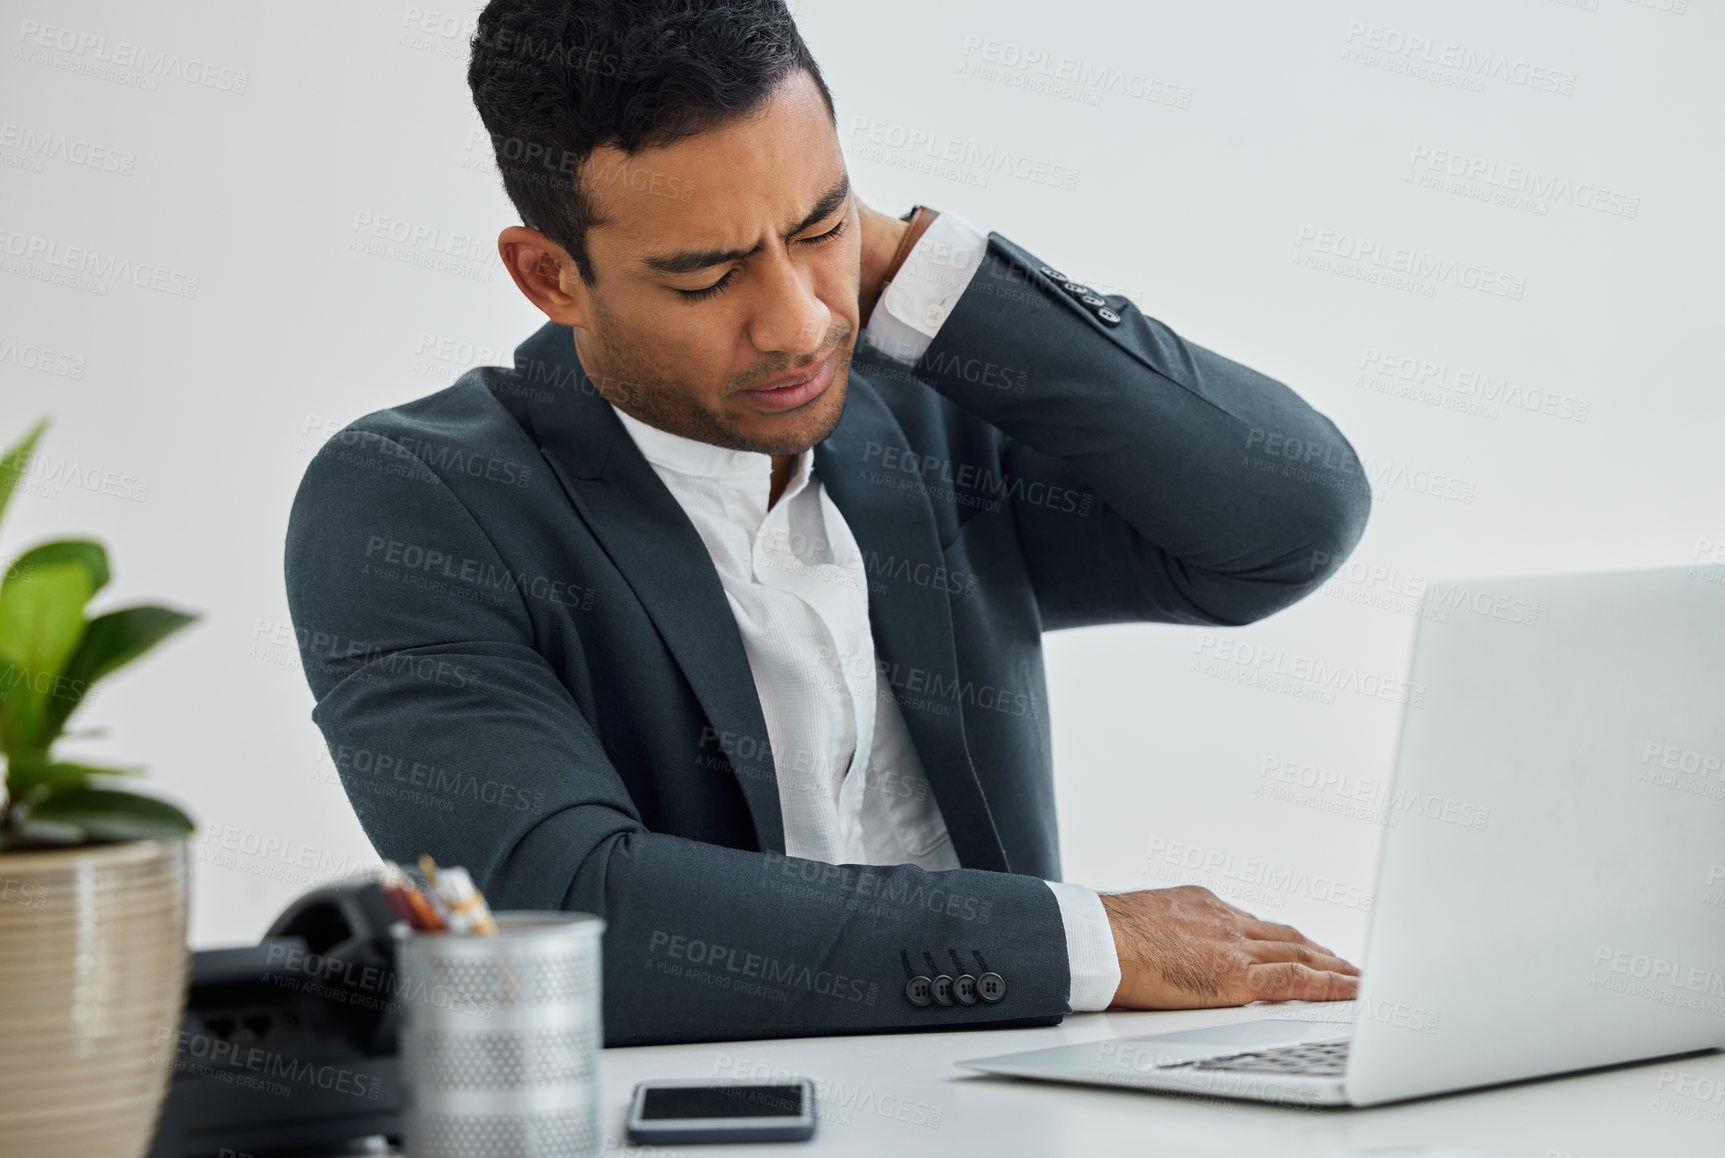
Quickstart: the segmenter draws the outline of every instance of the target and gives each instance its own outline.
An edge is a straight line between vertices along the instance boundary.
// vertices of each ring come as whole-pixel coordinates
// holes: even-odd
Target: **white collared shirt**
[[[814,472],[812,448],[799,455],[782,494],[769,508],[772,457],[762,453],[730,450],[653,428],[612,407],[634,442],[690,518],[712,558],[735,618],[758,693],[776,769],[787,855],[840,864],[914,864],[933,871],[960,866],[894,695],[877,684],[865,564],[851,531]],[[868,320],[861,337],[906,364],[919,359],[971,279],[987,247],[987,236],[955,214],[942,210],[918,240]],[[1119,984],[1120,972],[1111,930],[1096,892],[1078,885],[1050,881],[1066,930],[1071,976],[1070,1006],[1076,1011],[1105,1008]]]

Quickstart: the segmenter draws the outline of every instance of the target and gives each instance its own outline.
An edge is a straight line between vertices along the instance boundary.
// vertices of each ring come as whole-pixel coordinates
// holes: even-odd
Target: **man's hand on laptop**
[[[1147,1009],[1200,1008],[1241,1005],[1260,1000],[1343,1000],[1357,997],[1359,969],[1286,925],[1261,921],[1198,885],[1101,895],[1118,952],[1122,978],[1110,1008]]]

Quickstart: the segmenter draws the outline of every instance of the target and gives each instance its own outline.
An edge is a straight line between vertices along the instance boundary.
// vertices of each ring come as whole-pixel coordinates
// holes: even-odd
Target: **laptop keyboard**
[[[1350,1045],[1349,1039],[1336,1041],[1309,1043],[1212,1057],[1177,1063],[1163,1067],[1190,1066],[1197,1069],[1263,1072],[1338,1077],[1343,1075]]]

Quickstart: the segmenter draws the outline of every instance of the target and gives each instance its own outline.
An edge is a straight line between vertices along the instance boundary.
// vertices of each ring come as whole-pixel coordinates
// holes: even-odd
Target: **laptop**
[[[1365,1106],[1725,1046],[1725,567],[1697,567],[1431,583],[1422,595],[1408,681],[1424,695],[1402,708],[1389,808],[1357,999],[1334,1003],[1262,1003],[1267,1017],[1181,1032],[1128,1037],[974,1059],[957,1064],[995,1075],[1315,1106]]]

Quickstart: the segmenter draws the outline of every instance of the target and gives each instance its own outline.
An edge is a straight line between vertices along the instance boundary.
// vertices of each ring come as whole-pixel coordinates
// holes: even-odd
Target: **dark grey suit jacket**
[[[363,417],[329,440],[305,471],[288,527],[285,582],[320,725],[359,820],[381,856],[467,865],[496,909],[575,909],[604,916],[604,1034],[608,1045],[1054,1022],[1070,1011],[1064,926],[1044,878],[1060,879],[1041,633],[1056,628],[1139,621],[1238,626],[1274,613],[1314,590],[1353,549],[1371,500],[1351,447],[1333,424],[1281,383],[1183,339],[1118,294],[1094,300],[1016,244],[991,232],[983,264],[914,368],[858,342],[842,422],[814,451],[815,468],[864,552],[882,693],[896,695],[963,868],[933,873],[914,867],[832,866],[785,856],[773,755],[738,629],[702,539],[578,364],[569,328],[548,323],[518,348],[514,368],[476,367],[440,393]],[[1005,982],[998,1001],[916,1005],[905,996],[909,976],[987,972]]]

